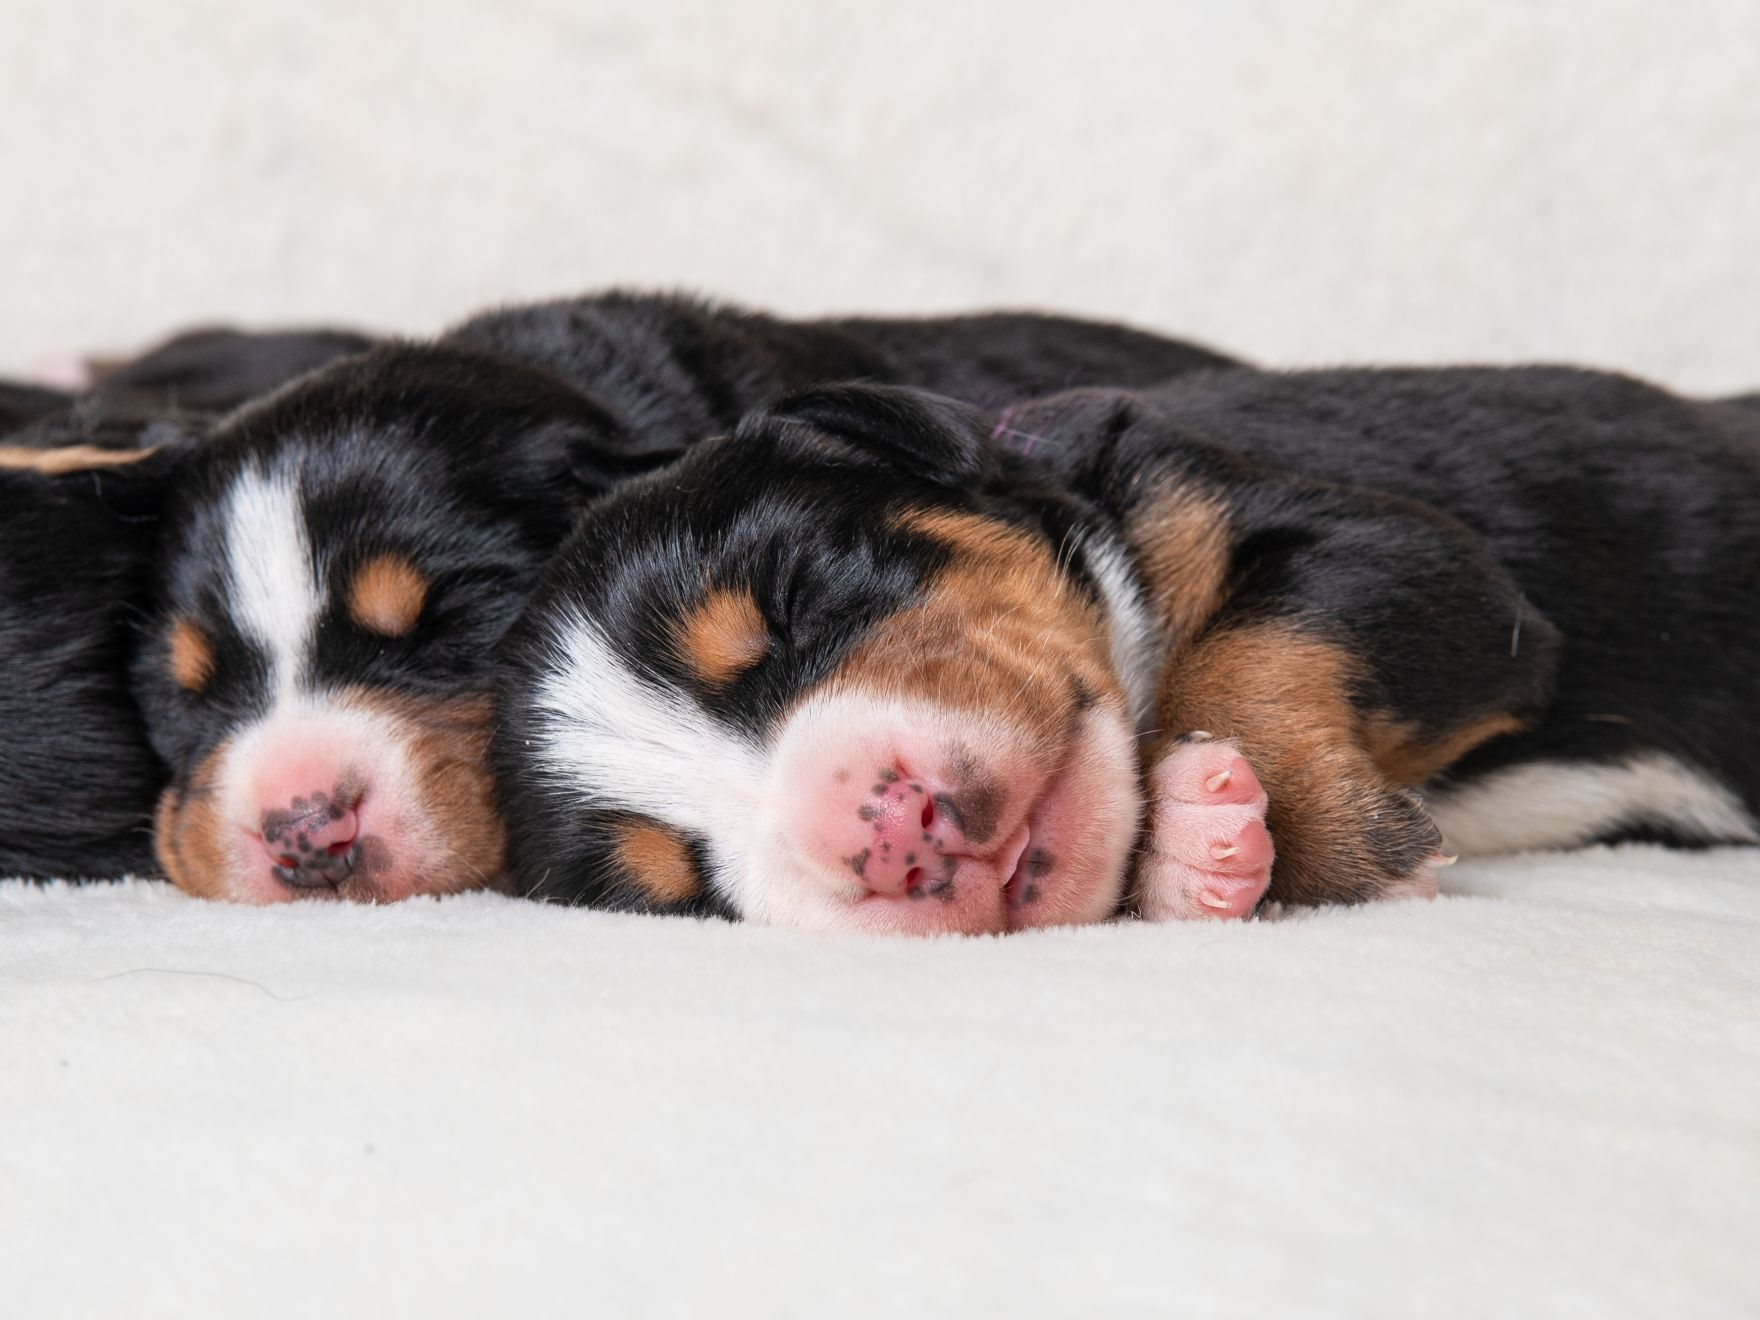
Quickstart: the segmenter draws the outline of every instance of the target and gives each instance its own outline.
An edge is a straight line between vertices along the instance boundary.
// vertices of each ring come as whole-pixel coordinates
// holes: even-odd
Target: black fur
[[[95,379],[88,395],[97,400],[138,410],[195,414],[220,414],[263,395],[306,372],[366,350],[376,341],[356,332],[331,329],[241,331],[226,327],[209,327],[184,331],[140,354],[119,362],[93,362]]]
[[[50,477],[23,470],[0,470],[0,699],[0,727],[6,730],[6,752],[0,759],[0,876],[43,878],[111,877],[152,871],[149,822],[163,772],[149,745],[126,678],[134,631],[149,594],[148,568],[159,503],[176,458],[168,451],[128,465]]]
[[[593,396],[618,423],[623,442],[609,457],[618,464],[608,475],[618,478],[672,459],[701,438],[729,432],[749,410],[790,393],[832,381],[851,380],[914,385],[990,409],[1055,389],[1083,385],[1144,386],[1193,370],[1229,365],[1230,359],[1202,347],[1111,324],[1027,313],[1000,313],[917,319],[851,318],[795,321],[691,298],[618,292],[487,313],[458,326],[448,338],[549,368]]]

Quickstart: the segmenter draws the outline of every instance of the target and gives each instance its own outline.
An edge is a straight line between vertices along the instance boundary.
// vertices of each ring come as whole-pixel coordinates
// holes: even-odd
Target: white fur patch
[[[1684,836],[1707,842],[1760,843],[1760,829],[1732,791],[1682,762],[1664,754],[1647,754],[1614,764],[1536,762],[1496,772],[1479,781],[1427,794],[1426,806],[1450,849],[1463,853],[1484,854],[1579,846],[1626,825],[1666,826]]]
[[[285,699],[299,689],[324,596],[315,571],[300,500],[297,474],[284,470],[249,469],[240,474],[228,493],[224,509],[227,568],[233,584],[229,604],[240,630],[266,650],[270,667],[269,688]]]
[[[715,883],[725,892],[737,884],[738,858],[728,856],[728,842],[748,836],[762,790],[763,764],[757,749],[716,723],[680,693],[650,684],[630,670],[595,623],[577,615],[559,620],[552,633],[553,654],[536,696],[536,707],[548,717],[541,722],[544,759],[562,773],[554,789],[579,800],[586,807],[628,810],[694,833],[710,841]]]
[[[1127,553],[1115,539],[1105,533],[1094,533],[1083,539],[1083,554],[1100,588],[1108,617],[1109,650],[1113,668],[1125,690],[1134,728],[1144,729],[1152,717],[1161,664],[1158,630],[1146,605]]]

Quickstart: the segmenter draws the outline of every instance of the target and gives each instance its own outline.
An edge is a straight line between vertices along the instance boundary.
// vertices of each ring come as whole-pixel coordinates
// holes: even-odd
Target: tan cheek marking
[[[168,787],[162,794],[155,813],[154,845],[157,858],[168,879],[181,890],[203,898],[228,898],[227,877],[228,862],[223,837],[224,825],[213,799],[213,786],[224,748],[218,748],[203,761],[193,775],[187,797]]]
[[[80,471],[123,466],[139,462],[156,452],[156,448],[128,450],[114,450],[88,445],[76,445],[44,449],[21,446],[0,446],[0,469],[30,470],[46,476],[58,476]]]
[[[1224,506],[1217,497],[1190,483],[1175,483],[1153,497],[1143,512],[1132,519],[1129,538],[1139,563],[1153,608],[1166,626],[1170,651],[1188,641],[1218,609],[1226,595],[1232,540]]]
[[[187,619],[179,619],[172,628],[169,646],[169,670],[175,682],[188,691],[199,692],[204,689],[212,677],[215,661],[211,643],[201,629]]]
[[[348,611],[351,618],[362,629],[386,637],[401,637],[409,633],[419,619],[429,587],[428,579],[404,556],[392,554],[380,554],[368,560],[353,577],[348,596]]]
[[[662,906],[674,906],[700,895],[702,885],[687,847],[676,836],[658,826],[634,825],[626,828],[617,846],[617,863],[653,903]]]
[[[488,764],[488,749],[493,716],[492,699],[487,693],[445,700],[398,697],[358,688],[350,694],[355,704],[392,716],[406,731],[407,753],[415,773],[417,791],[432,835],[442,845],[442,854],[422,876],[423,892],[443,893],[482,888],[505,889],[505,833]]]
[[[763,616],[749,590],[715,590],[680,623],[677,632],[677,649],[680,657],[700,680],[715,687],[729,682],[764,656],[769,646],[769,630]]]

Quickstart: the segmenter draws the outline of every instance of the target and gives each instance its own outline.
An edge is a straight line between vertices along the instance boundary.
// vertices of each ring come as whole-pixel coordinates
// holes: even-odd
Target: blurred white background
[[[1760,7],[1741,0],[1378,3],[1374,0],[1042,4],[898,0],[882,5],[652,0],[629,6],[538,0],[244,5],[233,0],[4,0],[0,15],[0,307],[0,370],[81,348],[125,348],[184,322],[320,320],[423,333],[482,305],[619,283],[691,287],[796,312],[1027,304],[1120,316],[1281,364],[1355,360],[1562,359],[1622,366],[1698,391],[1760,386]]]

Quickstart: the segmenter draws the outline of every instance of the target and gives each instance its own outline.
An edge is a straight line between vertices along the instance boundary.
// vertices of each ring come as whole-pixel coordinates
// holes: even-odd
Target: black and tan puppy
[[[158,813],[157,852],[166,874],[192,893],[259,903],[311,896],[378,900],[504,883],[504,838],[486,760],[494,650],[583,500],[733,424],[741,413],[794,387],[852,376],[932,385],[1001,404],[1071,383],[1143,383],[1223,360],[1204,350],[1113,326],[1043,316],[999,315],[916,321],[787,321],[677,298],[614,295],[490,314],[429,345],[386,345],[315,373],[227,419],[187,464],[167,520],[162,581],[136,683],[156,746],[173,773]]]
[[[539,897],[629,907],[723,912],[771,922],[916,932],[984,931],[1103,918],[1127,895],[1151,918],[1246,915],[1264,897],[1308,904],[1432,892],[1443,847],[1489,851],[1644,835],[1700,842],[1759,842],[1760,762],[1749,726],[1760,712],[1760,446],[1754,414],[1735,404],[1695,404],[1621,377],[1561,369],[1263,372],[1198,372],[1150,392],[1072,391],[983,420],[957,404],[908,391],[842,388],[797,397],[599,502],[555,560],[509,644],[496,746],[517,886]]]
[[[114,365],[110,378],[81,395],[0,381],[0,674],[0,727],[6,731],[7,752],[0,760],[0,877],[65,878],[111,877],[153,871],[150,819],[166,774],[149,743],[128,683],[137,630],[150,598],[149,580],[159,512],[179,458],[210,425],[210,413],[360,347],[359,338],[332,332],[203,332],[177,337],[131,361]]]

